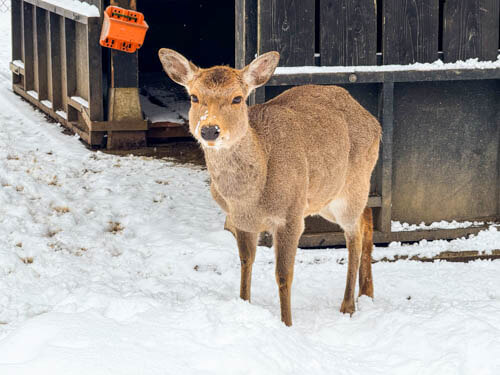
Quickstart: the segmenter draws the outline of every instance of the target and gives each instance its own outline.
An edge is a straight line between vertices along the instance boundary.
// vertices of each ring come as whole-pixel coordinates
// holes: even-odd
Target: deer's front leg
[[[292,326],[291,301],[291,290],[293,278],[294,265],[295,257],[299,240],[304,228],[304,222],[302,217],[277,228],[274,234],[274,243],[276,262],[276,278],[279,289],[280,304],[281,310],[281,320],[288,326]]]
[[[354,295],[358,271],[360,263],[360,258],[362,250],[362,242],[363,238],[360,226],[357,225],[350,230],[345,231],[345,236],[348,249],[348,268],[345,293],[340,312],[345,313],[353,314],[355,310],[355,304]]]
[[[251,293],[251,284],[252,268],[255,258],[258,235],[258,233],[245,232],[234,228],[234,233],[237,241],[241,264],[241,273],[240,296],[243,300],[250,301]]]

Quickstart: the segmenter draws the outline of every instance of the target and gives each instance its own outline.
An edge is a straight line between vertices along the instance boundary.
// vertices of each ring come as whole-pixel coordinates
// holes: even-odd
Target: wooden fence
[[[383,129],[381,153],[373,178],[369,205],[374,207],[376,220],[375,242],[382,242],[445,238],[452,238],[478,232],[489,222],[500,219],[500,66],[492,64],[476,69],[472,66],[431,66],[425,71],[412,66],[391,68],[383,65],[433,62],[439,59],[446,63],[475,58],[479,60],[496,60],[499,52],[499,0],[300,0],[238,0],[236,4],[236,65],[241,68],[257,55],[274,49],[281,53],[280,68],[264,88],[258,89],[252,101],[257,102],[268,100],[290,86],[305,84],[338,84],[347,88],[355,98],[380,119]],[[336,227],[319,218],[309,218],[300,246],[311,247],[341,244],[345,240]],[[412,223],[433,222],[442,220],[480,220],[486,224],[461,229],[423,230],[408,232],[392,232],[391,227],[392,220]],[[340,66],[353,67],[335,72],[320,66]],[[319,66],[302,71],[288,68],[297,66]]]

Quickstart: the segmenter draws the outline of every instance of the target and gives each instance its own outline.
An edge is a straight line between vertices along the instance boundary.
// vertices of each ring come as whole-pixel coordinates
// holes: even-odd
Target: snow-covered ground
[[[294,327],[288,328],[281,324],[272,249],[259,248],[254,273],[251,304],[238,300],[240,265],[233,236],[223,230],[224,216],[208,195],[207,172],[197,167],[176,165],[169,161],[135,157],[120,157],[87,151],[76,137],[63,135],[59,126],[46,122],[45,117],[10,91],[8,15],[0,14],[0,151],[0,374],[94,374],[260,374],[500,374],[500,261],[477,261],[466,264],[441,262],[425,263],[406,261],[374,263],[375,299],[361,298],[352,318],[339,313],[345,283],[346,265],[340,260],[346,256],[346,250],[298,250],[293,292]],[[410,246],[394,244],[387,249],[375,249],[375,257],[406,253],[432,253],[436,251],[464,248],[480,250],[500,248],[500,233],[493,227],[473,238],[450,242],[423,242]]]

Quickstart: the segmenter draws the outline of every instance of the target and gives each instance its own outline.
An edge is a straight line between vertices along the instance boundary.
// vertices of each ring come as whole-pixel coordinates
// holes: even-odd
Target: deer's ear
[[[194,77],[199,68],[185,58],[185,57],[173,50],[165,48],[159,49],[159,57],[165,71],[172,80],[181,85],[186,86]]]
[[[280,56],[278,52],[272,51],[264,54],[260,56],[253,61],[242,70],[242,75],[244,82],[250,87],[250,91],[256,88],[265,84],[271,77],[278,64]]]

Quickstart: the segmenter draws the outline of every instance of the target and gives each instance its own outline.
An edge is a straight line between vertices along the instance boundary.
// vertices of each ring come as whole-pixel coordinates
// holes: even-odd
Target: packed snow
[[[89,17],[100,17],[100,13],[98,8],[94,5],[89,4],[88,2],[76,0],[43,0],[43,2],[60,7],[61,8]]]
[[[403,374],[500,374],[500,261],[478,261],[463,263],[378,262],[374,264],[375,299],[359,298],[357,312],[351,317],[339,313],[345,283],[347,250],[298,250],[292,300],[294,324],[290,329],[280,322],[278,292],[275,281],[273,249],[259,248],[254,269],[251,304],[238,299],[240,267],[234,238],[223,230],[224,215],[210,197],[207,171],[199,167],[143,157],[120,157],[87,150],[75,136],[64,135],[60,126],[46,121],[45,116],[15,95],[10,88],[9,53],[7,48],[0,50],[0,375],[65,374],[149,374]],[[500,232],[494,226],[467,240],[423,242],[412,245],[395,244],[374,250],[374,258],[408,252],[425,254],[440,249],[462,248],[481,250],[500,248]],[[0,37],[5,47],[9,42],[9,15],[0,15]]]
[[[450,222],[444,220],[432,223],[429,225],[427,225],[423,222],[417,225],[417,224],[402,223],[399,221],[391,221],[391,232],[408,231],[426,230],[443,229],[451,229],[466,228],[484,226],[486,223],[476,221],[472,222],[468,221],[458,222],[454,220]]]
[[[275,71],[276,75],[308,73],[345,73],[368,72],[380,72],[403,71],[426,71],[441,70],[464,69],[500,69],[500,54],[495,61],[480,61],[476,58],[470,59],[463,61],[460,60],[453,63],[445,63],[441,60],[437,60],[431,63],[417,63],[405,65],[395,64],[386,65],[348,66],[309,66],[287,67],[278,67]]]

